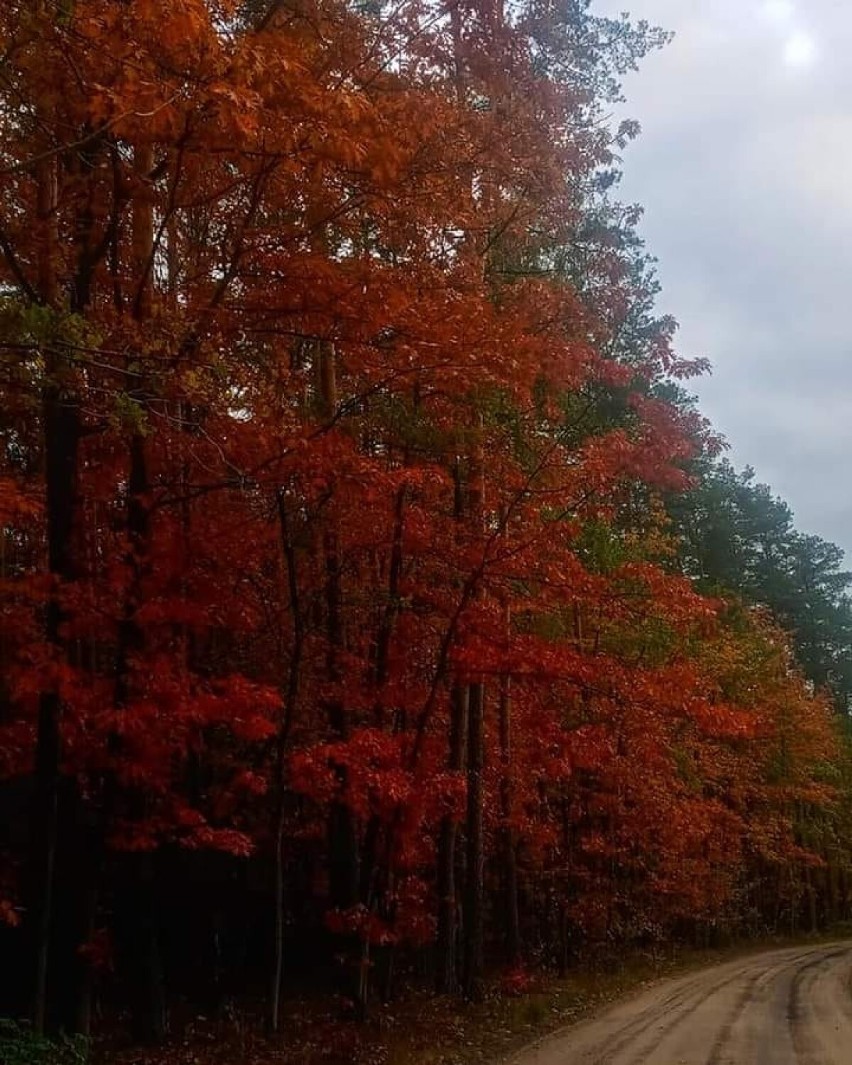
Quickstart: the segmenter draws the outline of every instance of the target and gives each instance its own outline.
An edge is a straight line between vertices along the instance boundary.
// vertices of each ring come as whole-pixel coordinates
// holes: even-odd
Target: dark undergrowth
[[[822,942],[852,934],[852,928],[839,928],[831,935],[791,938],[774,937],[712,949],[684,949],[591,958],[565,977],[519,973],[489,981],[483,1002],[474,1003],[412,991],[401,993],[392,1003],[376,1006],[366,1021],[348,1019],[342,1002],[317,998],[293,999],[287,1003],[281,1034],[274,1039],[264,1032],[261,1007],[250,1001],[231,1005],[220,1018],[176,1013],[173,1036],[163,1047],[145,1048],[123,1046],[119,1030],[96,1042],[92,1056],[97,1065],[494,1065],[508,1060],[529,1042],[578,1021],[627,994],[638,992],[659,979],[775,947]]]

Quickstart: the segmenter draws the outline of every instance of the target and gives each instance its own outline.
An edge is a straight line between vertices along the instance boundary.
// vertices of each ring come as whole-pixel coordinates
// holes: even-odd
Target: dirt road
[[[662,983],[569,1030],[535,1045],[513,1061],[513,1065],[852,1065],[852,943],[847,942],[809,947],[790,948],[753,956]]]

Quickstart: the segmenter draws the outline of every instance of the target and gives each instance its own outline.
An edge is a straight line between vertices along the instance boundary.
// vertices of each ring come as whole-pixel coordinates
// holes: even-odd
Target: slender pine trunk
[[[464,907],[464,947],[463,990],[467,999],[479,1001],[484,993],[484,854],[483,819],[484,719],[484,683],[476,682],[469,686],[468,715],[466,854],[466,877]]]
[[[442,818],[439,841],[437,877],[438,908],[436,988],[439,993],[450,994],[458,990],[459,980],[457,949],[458,943],[458,918],[459,904],[456,877],[458,822],[454,815],[448,814]],[[467,685],[455,684],[451,692],[448,770],[456,776],[464,770],[469,692]]]
[[[81,415],[69,366],[57,349],[49,344],[44,351],[44,381],[41,404],[45,478],[47,561],[52,583],[46,609],[45,638],[58,662],[68,660],[69,650],[63,634],[64,610],[62,589],[75,577],[73,531],[77,501],[78,455],[81,430]],[[33,897],[30,913],[33,956],[32,1010],[34,1030],[43,1034],[48,1020],[48,984],[54,915],[57,839],[59,819],[62,703],[58,690],[52,688],[41,692],[37,726],[35,792],[33,816]],[[35,172],[38,294],[41,305],[57,310],[60,300],[56,271],[59,240],[57,220],[57,171],[55,158],[39,162]]]
[[[512,827],[512,783],[511,708],[511,680],[506,674],[500,680],[499,719],[501,766],[501,816],[503,824],[501,830],[503,875],[504,881],[504,909],[506,950],[507,962],[515,966],[521,959],[521,945],[518,894],[517,862],[515,833]]]

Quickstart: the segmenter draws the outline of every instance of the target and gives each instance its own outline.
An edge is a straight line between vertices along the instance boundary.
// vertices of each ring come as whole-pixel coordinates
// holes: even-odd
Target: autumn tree
[[[0,490],[0,774],[2,782],[0,937],[28,974],[23,997],[7,1006],[44,1028],[89,1029],[96,995],[130,1007],[137,1038],[163,1039],[175,990],[222,1005],[239,981],[263,975],[272,1029],[281,1029],[281,1003],[311,954],[359,1015],[416,959],[438,989],[481,996],[488,963],[565,962],[589,943],[700,935],[723,920],[732,928],[847,914],[843,752],[824,701],[801,680],[782,632],[696,577],[691,559],[705,552],[666,508],[717,445],[704,419],[676,397],[677,382],[702,368],[675,356],[673,322],[656,314],[653,272],[635,232],[637,216],[611,194],[617,152],[634,129],[610,130],[602,119],[622,73],[665,38],[651,27],[595,17],[588,4],[454,2],[261,4],[19,0],[0,13],[0,171]],[[836,553],[783,527],[784,576],[840,611],[846,586]],[[825,663],[825,624],[799,641]],[[784,912],[767,915],[783,886]]]

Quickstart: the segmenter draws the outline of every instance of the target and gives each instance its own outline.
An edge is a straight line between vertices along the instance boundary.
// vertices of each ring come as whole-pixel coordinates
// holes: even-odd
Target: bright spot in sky
[[[798,30],[790,36],[787,41],[784,54],[785,61],[789,66],[798,67],[810,66],[816,58],[817,51],[814,39],[807,33]]]
[[[762,14],[767,21],[772,23],[783,39],[784,45],[784,62],[791,67],[804,68],[812,65],[817,57],[816,41],[812,35],[801,28],[801,23],[798,17],[797,6],[794,0],[765,0],[762,6]]]

